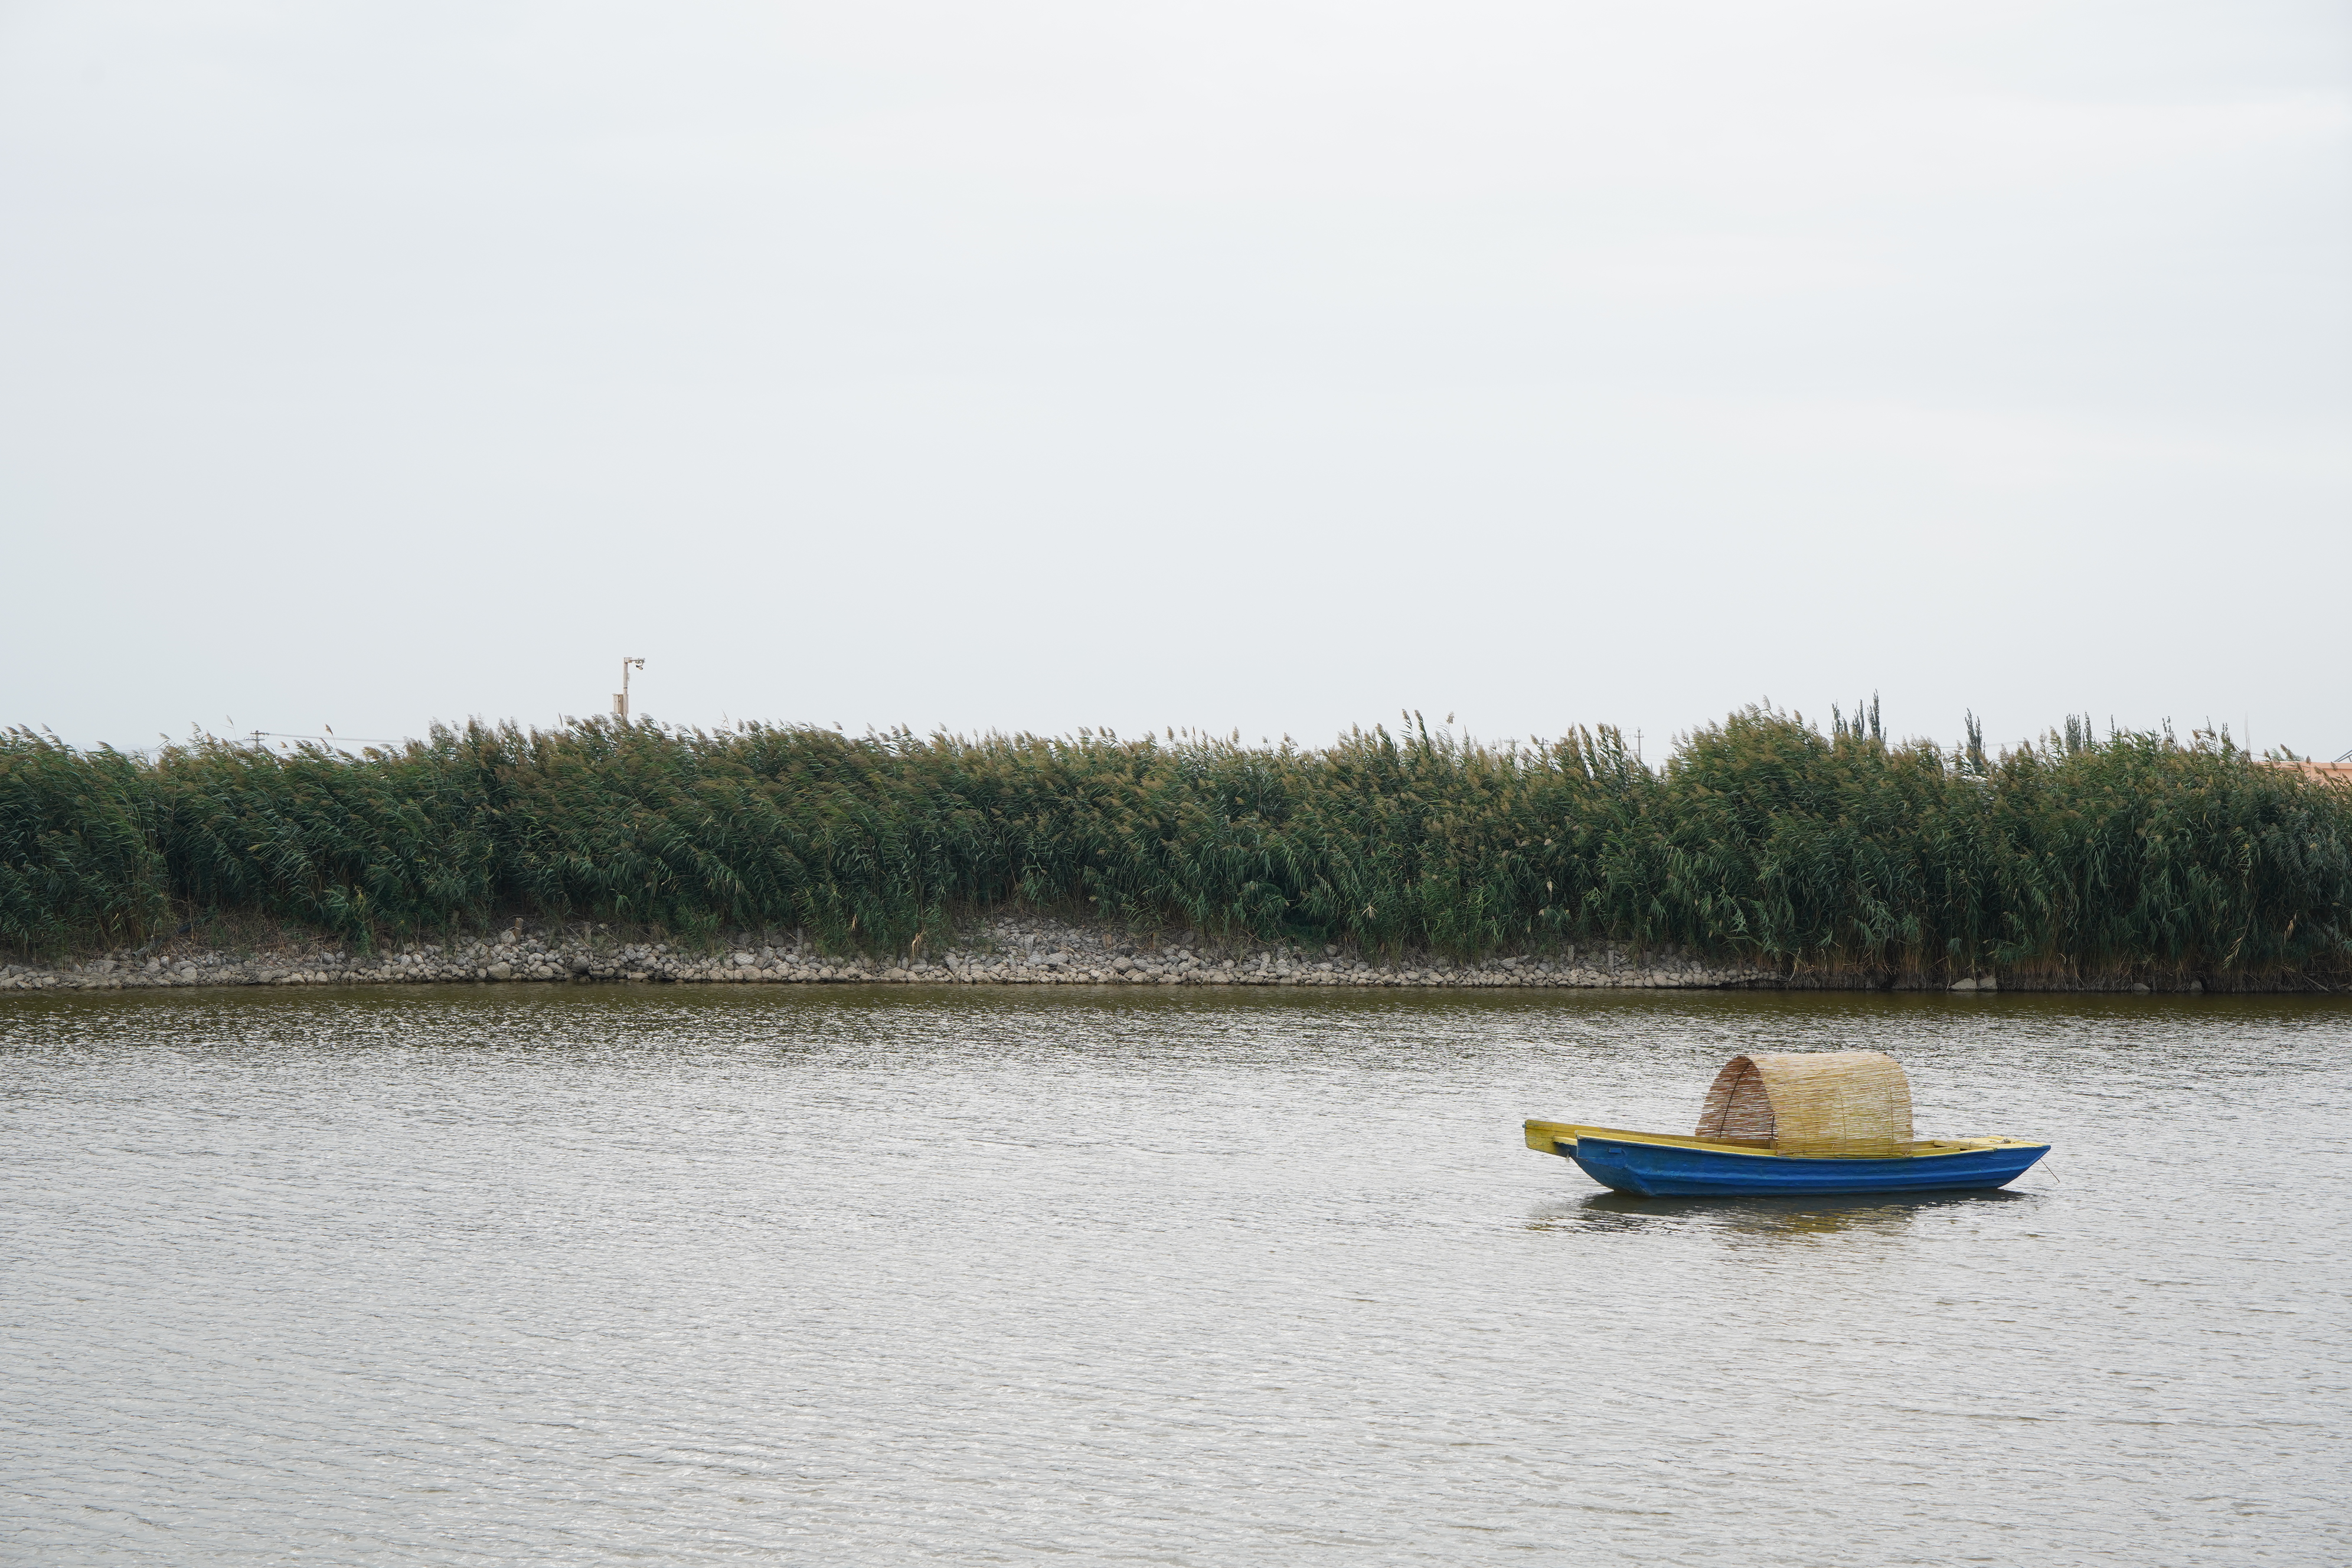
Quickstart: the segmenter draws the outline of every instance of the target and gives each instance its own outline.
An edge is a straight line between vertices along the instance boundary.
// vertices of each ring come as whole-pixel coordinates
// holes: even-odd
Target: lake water
[[[1029,1563],[2311,1564],[2352,1562],[2352,1009],[2321,999],[1599,995],[518,988],[15,998],[0,1004],[0,1560],[36,1563]],[[1922,1132],[2046,1136],[2057,1152],[2007,1194],[1840,1203],[1622,1199],[1519,1142],[1528,1115],[1687,1131],[1714,1068],[1739,1050],[1872,1047],[1910,1069]]]

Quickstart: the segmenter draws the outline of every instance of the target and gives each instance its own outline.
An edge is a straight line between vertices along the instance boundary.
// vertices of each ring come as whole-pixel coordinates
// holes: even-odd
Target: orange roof
[[[2352,763],[2325,763],[2305,760],[2304,761],[2274,763],[2268,765],[2294,768],[2326,782],[2352,784]]]

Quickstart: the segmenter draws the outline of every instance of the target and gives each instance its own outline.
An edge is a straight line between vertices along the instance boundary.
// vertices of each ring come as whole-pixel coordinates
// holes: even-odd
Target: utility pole
[[[642,670],[646,661],[641,658],[625,658],[621,661],[622,674],[622,690],[614,696],[614,715],[625,723],[630,715],[628,689],[632,666]]]

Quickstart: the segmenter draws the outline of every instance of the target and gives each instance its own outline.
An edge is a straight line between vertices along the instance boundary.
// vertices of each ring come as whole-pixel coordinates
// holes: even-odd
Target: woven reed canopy
[[[1895,1060],[1874,1050],[1818,1053],[1773,1053],[1738,1056],[1720,1070],[1707,1092],[1696,1136],[1706,1140],[1771,1148],[1782,1153],[1877,1155],[1898,1154],[1913,1139],[1912,1105],[1906,1074]]]

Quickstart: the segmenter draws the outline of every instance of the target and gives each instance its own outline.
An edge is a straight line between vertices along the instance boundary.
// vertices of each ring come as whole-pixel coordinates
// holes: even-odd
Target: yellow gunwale
[[[1591,1125],[1530,1120],[1524,1123],[1527,1147],[1545,1153],[1562,1153],[1558,1144],[1572,1145],[1581,1137],[1701,1150],[1760,1158],[1921,1158],[1972,1152],[1993,1148],[2042,1146],[2036,1141],[2005,1137],[1983,1137],[1915,1141],[1904,1145],[1898,1153],[1848,1155],[1790,1152],[1752,1145]]]

